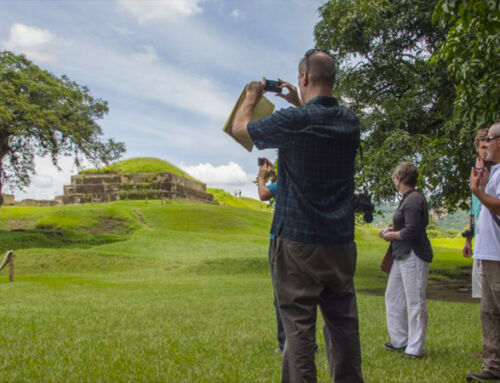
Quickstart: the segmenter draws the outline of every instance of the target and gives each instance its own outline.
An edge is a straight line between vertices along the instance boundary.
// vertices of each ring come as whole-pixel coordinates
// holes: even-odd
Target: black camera
[[[364,213],[363,217],[365,222],[370,223],[373,221],[373,213],[375,209],[375,205],[371,202],[371,196],[365,192],[366,193],[356,194],[355,197],[355,202],[354,206],[355,212],[362,212]]]
[[[264,90],[269,92],[280,93],[282,92],[282,88],[280,86],[281,82],[279,81],[270,80],[266,80]]]
[[[473,228],[469,228],[461,233],[461,236],[464,238],[472,239],[474,236],[474,230]]]

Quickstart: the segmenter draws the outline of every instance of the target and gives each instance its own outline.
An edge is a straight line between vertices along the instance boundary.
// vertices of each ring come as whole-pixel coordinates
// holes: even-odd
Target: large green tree
[[[22,55],[16,55],[7,51],[0,51],[0,193],[3,186],[7,184],[13,188],[22,188],[28,186],[35,167],[35,156],[50,156],[54,165],[58,166],[58,156],[73,156],[77,167],[84,157],[94,164],[108,163],[120,157],[125,150],[125,145],[111,139],[107,141],[102,140],[102,130],[95,120],[101,119],[108,110],[107,102],[92,97],[87,87],[81,86],[64,76],[57,77],[35,65]]]
[[[454,118],[461,121],[466,128],[471,127],[475,129],[487,126],[500,119],[500,54],[500,0],[439,0],[436,6],[433,18],[435,22],[449,29],[448,37],[441,45],[434,58],[434,63],[445,62],[456,85],[456,97],[454,103]]]
[[[442,61],[431,63],[431,59],[446,39],[448,30],[446,25],[431,23],[437,0],[330,0],[320,8],[321,21],[315,27],[316,44],[320,48],[328,50],[335,55],[339,63],[339,74],[335,91],[360,117],[364,146],[365,177],[377,201],[391,200],[395,193],[391,178],[392,169],[402,160],[412,160],[420,167],[419,187],[424,188],[430,197],[431,207],[453,210],[459,207],[467,207],[470,194],[467,183],[474,154],[472,142],[476,127],[464,127],[461,119],[452,119],[456,94],[454,79],[450,76],[446,63]]]

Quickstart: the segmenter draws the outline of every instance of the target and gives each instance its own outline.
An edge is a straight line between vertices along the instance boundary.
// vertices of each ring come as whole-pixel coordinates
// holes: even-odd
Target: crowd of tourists
[[[275,93],[293,105],[259,120],[253,120],[253,111],[265,91],[265,80],[252,82],[247,85],[245,98],[236,112],[232,128],[234,136],[241,142],[250,142],[259,149],[278,148],[277,176],[272,164],[266,159],[260,166],[258,178],[259,197],[263,200],[276,199],[271,232],[269,254],[278,332],[278,352],[282,352],[282,382],[316,382],[317,378],[314,359],[317,348],[315,333],[318,306],[324,318],[324,338],[332,382],[363,383],[357,302],[353,279],[355,273],[357,253],[354,237],[354,189],[355,156],[360,144],[359,120],[353,112],[339,104],[333,93],[335,78],[335,61],[327,52],[311,48],[301,60],[298,69],[298,87],[279,79],[279,86],[284,92]],[[401,162],[391,174],[395,187],[402,197],[393,217],[393,223],[378,235],[389,244],[385,268],[389,273],[385,296],[388,342],[380,346],[391,352],[400,351],[410,359],[424,358],[428,316],[426,304],[426,289],[433,252],[426,230],[429,220],[427,201],[422,191],[416,189],[419,176],[417,167],[412,162]],[[473,294],[481,297],[481,322],[483,330],[482,371],[465,376],[469,381],[492,381],[500,377],[500,122],[479,132],[475,144],[478,156],[470,175],[470,189],[473,196],[471,221],[475,242],[472,249],[472,234],[468,237],[463,254],[474,257]],[[265,183],[269,177],[274,178],[270,184]]]

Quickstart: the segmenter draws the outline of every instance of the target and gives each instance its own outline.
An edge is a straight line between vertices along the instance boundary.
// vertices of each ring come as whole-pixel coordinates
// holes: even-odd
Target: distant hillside
[[[207,193],[214,195],[214,200],[221,205],[233,207],[249,208],[250,209],[262,211],[271,211],[270,207],[266,204],[260,201],[251,198],[243,197],[238,198],[225,191],[221,189],[207,189]]]
[[[80,174],[89,173],[130,173],[153,172],[166,172],[185,177],[192,180],[198,181],[182,170],[166,161],[155,158],[145,157],[140,157],[138,158],[133,158],[117,162],[105,167],[97,169],[86,169],[81,171]]]
[[[432,219],[428,229],[438,230],[449,236],[457,236],[469,225],[469,212],[462,210],[460,210],[451,214],[444,215],[437,220]],[[391,204],[385,204],[379,205],[375,208],[382,214],[375,214],[372,226],[378,228],[382,228],[392,223],[392,216],[397,207],[397,203],[393,203]]]

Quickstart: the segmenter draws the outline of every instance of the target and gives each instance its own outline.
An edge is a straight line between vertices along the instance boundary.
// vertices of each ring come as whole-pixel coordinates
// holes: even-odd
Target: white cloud
[[[144,46],[145,50],[145,52],[137,53],[132,55],[132,58],[139,63],[144,64],[151,64],[157,62],[159,58],[154,47],[155,46],[148,45]]]
[[[166,23],[154,29],[158,34],[157,41],[161,41],[161,53],[167,53],[174,60],[187,68],[195,68],[196,70],[224,72],[231,76],[238,76],[241,82],[241,88],[248,81],[258,79],[265,75],[271,75],[289,78],[291,82],[296,76],[297,67],[300,57],[273,44],[263,44],[258,40],[249,38],[241,39],[237,33],[232,33],[229,26],[225,26],[229,30],[219,29],[202,19],[190,18],[178,23]],[[233,29],[234,24],[230,23]]]
[[[22,53],[31,59],[43,62],[52,62],[56,60],[56,56],[54,51],[52,45],[55,40],[55,37],[49,30],[25,25],[24,24],[16,23],[11,26],[8,40],[3,42],[3,48],[18,53]]]
[[[126,53],[114,51],[106,47],[84,44],[80,44],[80,50],[64,55],[65,67],[77,69],[83,73],[85,77],[91,78],[97,83],[118,93],[153,101],[176,108],[207,117],[220,123],[226,119],[234,104],[234,98],[222,89],[213,79],[193,73],[159,58],[153,46],[146,46],[142,51],[133,53]],[[75,63],[79,63],[79,67],[75,68]],[[101,59],[106,56],[106,60]]]
[[[244,15],[241,10],[237,9],[233,9],[230,14],[232,18],[236,20],[240,20],[244,18]]]
[[[134,32],[127,28],[119,26],[113,25],[115,24],[108,23],[107,26],[112,30],[118,34],[124,36],[129,36],[134,34]]]
[[[202,12],[202,9],[200,5],[205,0],[117,0],[121,8],[132,15],[137,18],[140,23],[163,20],[170,21],[175,21],[179,18],[189,16]]]
[[[37,188],[41,188],[44,189],[52,187],[54,180],[52,176],[47,174],[43,175],[35,175],[32,180],[31,185]]]
[[[248,177],[246,173],[240,165],[231,161],[225,165],[215,166],[209,163],[203,163],[196,165],[191,165],[181,164],[180,168],[195,178],[205,183],[210,187],[224,185],[230,185],[234,186],[245,185],[248,181]]]

